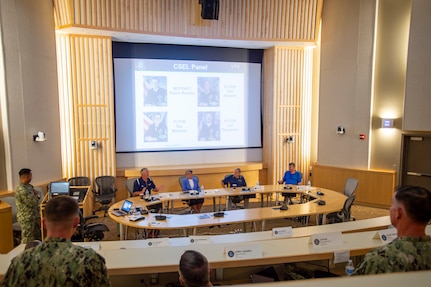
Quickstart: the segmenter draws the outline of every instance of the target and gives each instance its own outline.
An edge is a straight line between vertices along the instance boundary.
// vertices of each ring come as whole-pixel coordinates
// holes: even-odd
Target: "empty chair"
[[[345,183],[344,190],[344,195],[346,195],[348,197],[353,196],[355,193],[356,189],[358,185],[358,180],[355,178],[347,178]]]
[[[125,185],[126,183],[126,187],[129,193],[129,197],[133,197],[134,187],[134,182],[135,182],[137,178],[133,178],[131,179],[127,179]]]
[[[356,197],[355,195],[348,197],[345,202],[342,210],[338,212],[331,213],[326,216],[327,220],[327,223],[333,223],[346,222],[351,220],[351,208],[353,204]]]
[[[78,242],[89,241],[101,241],[104,237],[104,233],[110,230],[105,224],[101,223],[87,223],[88,220],[94,219],[99,217],[95,215],[84,217],[81,211],[79,212],[80,218],[80,222],[77,227],[76,231],[73,237],[72,236],[72,241]]]
[[[13,234],[14,246],[16,246],[20,244],[21,240],[21,227],[17,220],[17,211],[16,198],[13,196],[8,196],[6,197],[2,197],[1,200],[5,202],[11,206],[12,212],[12,220]]]
[[[95,192],[96,198],[96,200],[98,200],[100,204],[100,208],[97,210],[93,211],[93,215],[95,212],[103,210],[104,212],[104,217],[106,217],[107,213],[108,210],[115,196],[117,189],[115,186],[115,178],[112,176],[100,176],[95,179],[96,186],[97,188]]]
[[[70,186],[90,186],[90,179],[87,177],[79,176],[81,177],[73,177],[68,180],[70,184]]]

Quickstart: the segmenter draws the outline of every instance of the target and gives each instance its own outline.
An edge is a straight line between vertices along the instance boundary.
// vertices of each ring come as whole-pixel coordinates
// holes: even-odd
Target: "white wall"
[[[406,90],[403,129],[414,131],[431,131],[431,114],[430,110],[431,104],[431,82],[430,78],[431,72],[431,19],[430,15],[431,9],[431,1],[427,0],[412,0],[412,6],[408,55],[407,69]]]
[[[357,0],[353,1],[339,0],[325,0],[323,9],[321,43],[320,95],[319,104],[318,151],[317,160],[319,164],[356,168],[367,168],[369,153],[369,137],[371,113],[373,42],[376,4],[375,0]],[[346,132],[343,136],[336,133],[337,126],[345,126]],[[366,134],[367,140],[359,140],[359,134]]]
[[[55,40],[53,9],[51,0],[30,1],[26,0],[16,0],[14,1],[0,1],[0,22],[3,58],[0,62],[2,71],[4,75],[0,88],[2,115],[2,135],[5,146],[5,157],[6,177],[8,189],[13,190],[18,181],[18,170],[24,167],[33,169],[34,184],[61,179],[60,135]],[[33,142],[32,134],[36,134],[39,130],[46,133],[48,141],[40,143]]]

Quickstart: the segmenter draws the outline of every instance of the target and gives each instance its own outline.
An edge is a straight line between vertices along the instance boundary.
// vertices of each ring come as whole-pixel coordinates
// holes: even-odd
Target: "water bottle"
[[[311,182],[309,179],[307,183],[308,189],[312,188],[311,187]]]
[[[259,186],[259,181],[257,181],[256,184],[256,186]]]
[[[149,197],[149,191],[150,190],[146,189],[145,194],[145,198],[148,199]]]
[[[353,265],[353,263],[351,259],[349,259],[347,265],[345,267],[345,274],[348,276],[352,275],[355,269]]]
[[[204,193],[204,185],[201,185],[200,189],[200,193],[201,191],[203,195]]]

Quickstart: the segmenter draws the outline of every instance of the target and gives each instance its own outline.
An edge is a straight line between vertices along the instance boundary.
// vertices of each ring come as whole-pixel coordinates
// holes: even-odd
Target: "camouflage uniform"
[[[431,270],[431,236],[415,237],[402,236],[384,246],[373,250],[365,255],[364,261],[358,266],[353,275],[364,274],[371,274],[395,272],[399,272],[423,270]]]
[[[74,245],[71,241],[60,238],[47,238],[41,245],[28,249],[13,259],[6,274],[1,286],[27,286],[31,287],[36,286],[91,286],[95,287],[100,286],[112,286],[108,277],[104,258],[102,257],[93,250]]]
[[[25,244],[36,239],[40,239],[41,230],[40,229],[40,224],[39,203],[38,198],[34,195],[33,186],[29,184],[20,183],[17,187],[15,194],[16,202],[18,211],[17,214],[17,220],[20,225],[22,230],[21,237],[22,238],[21,243]]]

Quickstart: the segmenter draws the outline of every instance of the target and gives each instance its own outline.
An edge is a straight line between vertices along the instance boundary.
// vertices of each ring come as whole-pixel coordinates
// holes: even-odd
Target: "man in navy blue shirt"
[[[285,173],[282,179],[278,181],[279,184],[283,184],[283,183],[287,184],[298,185],[302,185],[302,176],[301,172],[296,171],[295,167],[295,163],[291,162],[290,164],[289,162],[289,170],[285,172]]]
[[[241,175],[241,171],[240,168],[235,168],[233,174],[226,176],[222,181],[222,186],[226,188],[227,187],[233,188],[240,187],[246,187],[247,185],[245,178]],[[232,198],[232,202],[235,203],[240,203],[243,199],[254,198],[257,196],[253,194],[251,195],[235,196]],[[248,205],[248,201],[249,200],[245,201],[245,205]]]
[[[151,192],[158,192],[159,190],[149,175],[149,171],[148,168],[142,168],[140,172],[141,172],[141,177],[135,180],[134,185],[133,192],[133,196],[139,196],[140,194],[144,194],[148,190],[151,195]]]

